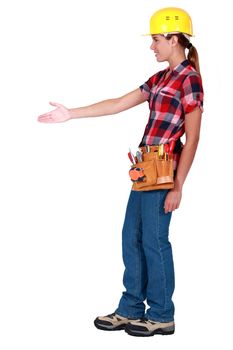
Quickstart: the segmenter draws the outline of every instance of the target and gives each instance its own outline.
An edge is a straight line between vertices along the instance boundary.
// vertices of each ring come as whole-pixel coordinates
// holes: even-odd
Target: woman
[[[55,103],[49,103],[57,108],[50,112],[39,116],[38,121],[47,123],[67,121],[74,118],[93,117],[116,114],[142,103],[148,100],[150,111],[149,120],[139,147],[175,143],[173,162],[175,174],[174,185],[173,189],[137,190],[132,188],[127,206],[123,230],[123,257],[125,268],[123,283],[126,289],[123,293],[116,311],[109,315],[96,318],[94,322],[96,327],[103,330],[115,330],[124,329],[128,334],[136,336],[150,336],[156,334],[173,334],[175,329],[174,318],[174,305],[172,299],[174,288],[174,269],[171,245],[168,238],[169,234],[169,228],[172,212],[180,206],[183,185],[192,163],[198,144],[203,106],[203,91],[197,52],[189,40],[192,35],[192,24],[190,16],[184,10],[177,8],[164,8],[154,13],[150,22],[150,34],[152,38],[151,48],[154,52],[158,62],[168,61],[169,66],[151,77],[137,89],[121,97],[107,100],[89,106],[72,109],[68,109],[62,105]],[[179,138],[185,133],[186,141],[183,146]],[[144,303],[145,299],[148,305],[147,311]],[[189,51],[186,59],[185,49]]]

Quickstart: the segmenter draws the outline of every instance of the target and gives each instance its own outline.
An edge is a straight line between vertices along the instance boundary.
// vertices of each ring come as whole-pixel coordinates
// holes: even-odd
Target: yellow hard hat
[[[192,22],[191,18],[187,12],[182,9],[174,7],[169,7],[158,10],[152,16],[150,20],[150,33],[145,35],[161,34],[172,33],[176,33],[178,32],[188,34],[189,36],[193,36]]]

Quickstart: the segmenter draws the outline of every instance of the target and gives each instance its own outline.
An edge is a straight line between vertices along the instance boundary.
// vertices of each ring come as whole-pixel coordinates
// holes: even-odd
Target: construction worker
[[[203,90],[197,51],[190,41],[193,34],[192,22],[188,13],[181,8],[168,7],[156,11],[151,17],[149,34],[152,38],[151,48],[158,62],[168,61],[168,67],[156,73],[137,89],[121,97],[102,101],[88,106],[70,109],[58,103],[50,103],[55,109],[38,117],[38,121],[46,123],[62,122],[76,118],[93,117],[116,114],[147,101],[150,109],[149,119],[139,146],[144,147],[156,145],[175,143],[173,162],[175,176],[173,189],[159,189],[143,191],[131,190],[127,206],[123,228],[123,258],[125,269],[123,281],[125,288],[115,312],[95,319],[94,323],[97,328],[103,330],[124,330],[129,334],[135,336],[151,336],[155,334],[171,335],[175,331],[173,294],[174,288],[174,269],[172,249],[169,239],[169,228],[172,212],[179,207],[182,195],[182,188],[193,161],[198,144],[203,106]],[[186,138],[185,144],[181,144],[180,137],[185,134]]]

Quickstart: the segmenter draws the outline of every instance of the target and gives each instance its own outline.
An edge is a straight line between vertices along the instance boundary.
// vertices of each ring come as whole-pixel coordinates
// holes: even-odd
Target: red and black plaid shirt
[[[148,79],[144,84],[140,86],[141,91],[146,95],[150,110],[149,120],[146,126],[142,140],[139,146],[164,144],[173,140],[178,141],[185,131],[184,125],[185,119],[185,115],[191,112],[198,106],[203,112],[203,96],[204,96],[201,77],[197,72],[190,64],[188,60],[185,60],[175,67],[166,79],[164,79],[169,69],[169,67],[157,73]],[[174,168],[176,168],[179,158],[179,152],[174,155]]]

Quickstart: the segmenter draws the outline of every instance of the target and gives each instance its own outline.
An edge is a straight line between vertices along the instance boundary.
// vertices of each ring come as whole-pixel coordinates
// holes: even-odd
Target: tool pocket
[[[155,158],[147,161],[139,162],[130,168],[129,174],[131,179],[134,183],[134,187],[138,189],[140,189],[149,185],[155,184],[156,182],[157,174],[155,162]]]
[[[171,159],[166,160],[162,159],[157,159],[156,162],[157,175],[157,179],[156,184],[158,184],[173,183],[173,160]]]

